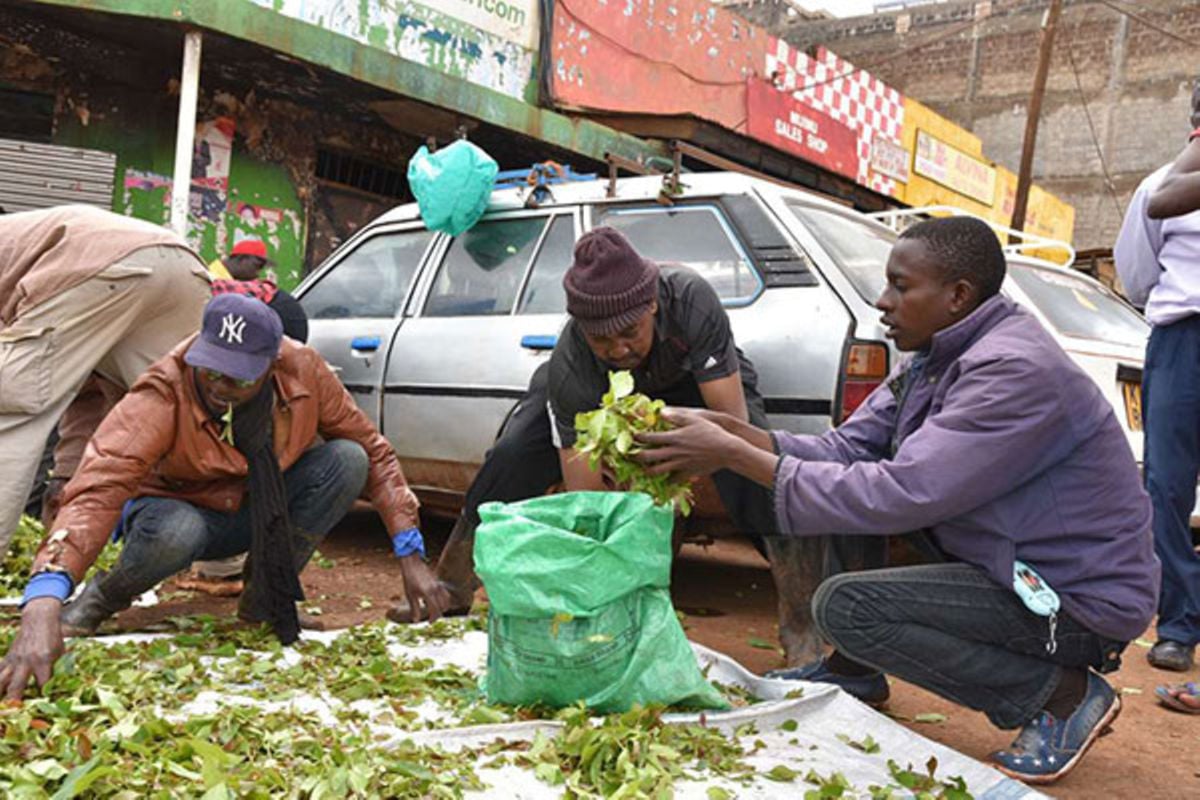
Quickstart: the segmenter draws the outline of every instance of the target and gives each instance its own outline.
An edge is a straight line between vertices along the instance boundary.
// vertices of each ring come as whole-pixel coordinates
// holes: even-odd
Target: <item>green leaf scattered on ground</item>
[[[772,651],[777,649],[777,645],[774,643],[758,637],[750,637],[748,640],[748,644],[752,647],[759,649],[772,650]]]
[[[854,740],[845,734],[837,734],[838,739],[849,746],[855,749],[868,754],[875,754],[880,752],[880,746],[868,733],[862,740]]]
[[[912,722],[926,724],[940,724],[947,721],[946,715],[935,712],[928,712],[915,715],[912,719]]]
[[[836,772],[823,777],[814,770],[810,770],[805,777],[806,782],[817,786],[817,789],[805,791],[804,800],[825,800],[829,798],[841,798],[849,792],[853,792],[853,788],[842,773]]]
[[[902,769],[893,759],[888,761],[889,771],[893,779],[901,788],[909,790],[917,800],[972,800],[972,795],[968,792],[964,779],[957,775],[943,780],[936,777],[938,762],[936,757],[930,757],[926,764],[925,773],[914,772],[911,764]]]
[[[798,777],[799,773],[780,763],[764,774],[764,777],[776,782],[792,782]]]
[[[7,553],[0,554],[0,597],[19,597],[28,581],[33,559],[45,536],[44,528],[40,522],[32,517],[26,515],[21,517],[19,524],[10,542]],[[85,580],[97,570],[109,570],[115,564],[121,548],[119,544],[110,543],[105,545],[93,567],[89,570]]]

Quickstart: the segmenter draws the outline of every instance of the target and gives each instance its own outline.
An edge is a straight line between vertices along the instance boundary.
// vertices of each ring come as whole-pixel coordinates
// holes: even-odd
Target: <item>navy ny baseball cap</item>
[[[204,310],[200,335],[193,342],[185,354],[185,362],[193,367],[213,370],[237,380],[256,380],[264,374],[279,352],[282,335],[282,324],[276,312],[257,299],[234,293],[217,295],[209,302]]]

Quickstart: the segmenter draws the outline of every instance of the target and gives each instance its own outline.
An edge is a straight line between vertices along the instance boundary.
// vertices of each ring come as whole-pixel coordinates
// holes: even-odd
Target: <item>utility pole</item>
[[[1024,229],[1031,179],[1031,175],[1041,108],[1044,95],[1054,37],[1062,6],[1062,0],[1052,0],[1050,6],[1043,17],[1038,60],[1033,89],[1028,108],[1015,201],[1011,225],[1013,229],[1020,231]],[[1010,237],[1010,241],[1017,237]]]

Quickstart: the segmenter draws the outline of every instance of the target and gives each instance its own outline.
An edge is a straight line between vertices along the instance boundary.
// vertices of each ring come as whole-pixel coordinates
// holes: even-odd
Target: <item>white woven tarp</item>
[[[921,772],[931,756],[937,758],[937,777],[961,776],[976,800],[1031,800],[1046,796],[959,752],[917,734],[830,685],[767,679],[754,675],[725,655],[693,643],[697,659],[711,680],[740,687],[764,701],[726,712],[704,714],[704,723],[734,736],[737,728],[752,722],[756,732],[743,736],[749,752],[758,740],[765,744],[743,759],[762,775],[781,764],[802,776],[792,783],[778,783],[761,776],[750,782],[720,778],[676,782],[676,797],[706,800],[709,787],[720,786],[739,799],[797,797],[812,786],[800,779],[812,769],[824,777],[839,771],[855,789],[844,797],[870,797],[866,787],[894,785],[887,761]],[[362,700],[349,705],[366,717],[381,748],[389,748],[404,740],[450,750],[481,747],[497,740],[530,741],[540,732],[552,737],[563,723],[545,720],[463,727],[432,703],[414,710],[433,726],[426,730],[401,730],[374,716],[388,707],[378,701]],[[387,646],[392,657],[421,658],[454,665],[480,675],[487,660],[487,635],[471,630],[456,638],[411,645],[394,642]],[[303,694],[273,703],[241,694],[238,686],[226,692],[203,692],[184,708],[184,714],[210,714],[222,705],[253,704],[271,710],[289,709],[314,715],[336,726],[340,700]],[[530,770],[508,765],[477,770],[487,789],[468,793],[469,798],[559,798],[563,790],[539,781]],[[869,734],[880,746],[877,753],[865,753],[838,737],[859,741]],[[126,641],[158,638],[158,634],[135,634],[111,637],[98,637],[98,641]],[[302,638],[330,643],[340,633],[303,631]],[[666,722],[698,722],[699,714],[673,714],[663,717]],[[288,663],[297,655],[287,648],[279,658]],[[797,723],[793,731],[780,727],[790,719]],[[801,697],[786,698],[799,688],[804,691]],[[897,790],[893,796],[901,799],[905,794]]]
[[[765,702],[726,712],[705,714],[705,723],[730,733],[746,723],[754,723],[757,731],[750,739],[763,741],[767,747],[744,759],[762,774],[781,764],[803,775],[812,769],[823,775],[840,771],[853,787],[894,784],[886,765],[889,759],[920,772],[931,756],[938,758],[938,777],[962,776],[976,800],[1031,800],[1046,796],[967,756],[921,736],[830,685],[760,678],[723,654],[693,642],[698,661],[710,679],[742,687]],[[481,746],[496,739],[531,740],[539,730],[548,734],[562,725],[552,721],[532,721],[506,724],[442,729],[403,734],[419,743],[451,748]],[[707,781],[681,782],[675,786],[677,798],[704,800],[708,787],[721,786],[738,798],[799,797],[808,786],[802,782],[780,783],[758,777],[751,785],[719,778]],[[557,798],[562,792],[537,780],[531,772],[510,766],[495,770],[482,769],[477,774],[491,788],[469,796],[485,798]],[[448,661],[479,672],[486,660],[487,634],[471,631],[460,640],[405,649],[413,656]],[[866,754],[838,738],[840,734],[857,741],[869,734],[879,745],[879,753]],[[696,723],[698,714],[673,714],[663,718],[668,721]],[[798,723],[794,732],[779,728],[788,719]],[[786,696],[802,686],[803,696],[786,700]]]

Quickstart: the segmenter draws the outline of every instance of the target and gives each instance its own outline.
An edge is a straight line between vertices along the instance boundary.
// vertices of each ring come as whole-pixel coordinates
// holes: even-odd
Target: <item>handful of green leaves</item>
[[[660,414],[666,403],[633,392],[634,381],[630,371],[609,372],[610,390],[603,396],[601,406],[598,410],[576,414],[575,425],[578,436],[575,446],[576,452],[588,455],[590,469],[595,471],[603,467],[611,471],[618,483],[628,490],[649,494],[657,504],[673,504],[685,517],[691,510],[692,496],[690,480],[669,475],[649,475],[644,466],[632,457],[644,449],[636,442],[636,434],[669,430],[672,426]]]

